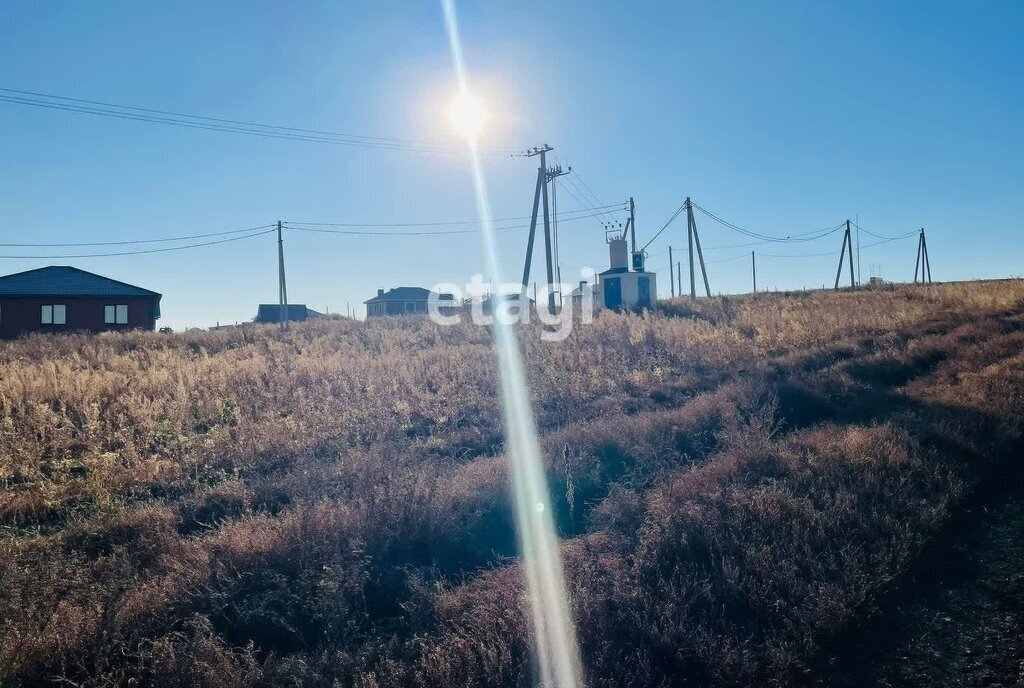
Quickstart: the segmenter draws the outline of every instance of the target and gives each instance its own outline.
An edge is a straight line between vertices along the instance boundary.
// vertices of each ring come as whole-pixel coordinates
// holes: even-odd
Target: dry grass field
[[[361,322],[338,319],[302,322],[284,336],[271,326],[202,333],[34,337],[0,345],[0,686],[523,686],[533,681],[511,502],[504,463],[495,360],[488,331],[471,325],[443,327],[418,319]],[[948,526],[987,483],[1020,470],[1024,416],[1024,280],[668,301],[652,315],[605,314],[561,343],[542,343],[534,326],[521,331],[588,683],[595,686],[828,685],[851,633],[886,608],[927,553],[940,546]]]

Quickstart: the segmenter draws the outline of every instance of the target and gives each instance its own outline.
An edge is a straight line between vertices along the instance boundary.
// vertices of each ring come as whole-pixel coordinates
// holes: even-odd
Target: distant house
[[[578,287],[571,292],[569,298],[574,308],[578,309],[582,305],[584,297],[593,298],[595,290],[594,286],[589,284],[587,281],[580,281]]]
[[[259,323],[279,323],[282,319],[282,307],[278,304],[260,304],[254,322]],[[292,322],[299,321],[303,321],[324,315],[310,308],[303,304],[287,304],[287,319]]]
[[[493,315],[495,307],[499,306],[504,299],[504,307],[510,316],[517,318],[521,315],[520,306],[521,294],[513,292],[502,295],[498,295],[492,294],[482,299],[481,306],[483,313],[489,315]],[[536,309],[536,304],[533,298],[527,297],[527,306],[528,312],[534,312]]]
[[[74,331],[99,331],[135,329],[153,330],[160,315],[161,294],[69,266],[50,266],[0,277],[0,339],[11,339],[32,332],[52,333]]]
[[[445,312],[457,306],[451,294],[439,294],[420,287],[397,287],[386,292],[382,289],[378,289],[377,296],[364,302],[367,310],[367,317],[378,317],[423,314],[428,314],[428,302],[433,294],[435,299],[448,303],[438,307]]]

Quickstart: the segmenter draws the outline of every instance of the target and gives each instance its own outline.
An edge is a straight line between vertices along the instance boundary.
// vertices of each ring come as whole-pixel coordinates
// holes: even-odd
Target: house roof
[[[255,322],[278,322],[281,318],[281,306],[278,304],[259,304]],[[322,315],[321,313],[309,308],[303,304],[287,304],[287,316],[289,320],[299,321]]]
[[[611,268],[598,274],[600,275],[607,275],[628,273],[630,269],[623,267],[618,268]]]
[[[387,301],[427,301],[432,294],[431,290],[420,287],[398,287],[392,289],[381,295],[376,296],[364,302],[366,304]],[[440,300],[452,300],[452,294],[437,294],[436,298]]]
[[[4,276],[0,276],[0,296],[24,296],[28,297],[43,296],[76,297],[155,297],[159,300],[161,294],[145,289],[69,266],[50,266]]]
[[[487,296],[482,300],[484,304],[489,304],[498,297],[501,297],[510,302],[518,302],[521,297],[521,293],[514,293],[500,294],[491,294]],[[535,303],[535,300],[531,297],[527,296],[528,303]]]

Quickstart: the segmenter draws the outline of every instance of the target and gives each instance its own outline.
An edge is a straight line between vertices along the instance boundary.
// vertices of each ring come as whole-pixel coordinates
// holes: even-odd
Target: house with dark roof
[[[161,294],[142,288],[69,266],[50,266],[0,277],[0,339],[12,339],[31,332],[53,333],[75,331],[99,332],[109,330],[144,329],[153,331],[160,314]]]
[[[378,289],[377,296],[365,301],[367,318],[374,317],[409,315],[419,314],[424,315],[428,313],[428,303],[432,295],[436,300],[446,304],[438,307],[441,311],[446,313],[457,306],[451,294],[440,294],[421,287],[397,287],[386,292],[382,289]]]
[[[301,321],[314,318],[321,317],[323,314],[312,309],[303,304],[287,304],[286,308],[278,304],[259,304],[257,314],[253,322],[258,323],[279,323],[282,319],[283,314],[287,313],[287,320],[292,322]]]

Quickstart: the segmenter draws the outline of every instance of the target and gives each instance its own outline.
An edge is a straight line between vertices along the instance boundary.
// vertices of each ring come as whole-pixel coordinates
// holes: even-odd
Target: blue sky
[[[1024,5],[1012,2],[524,2],[464,2],[458,5],[471,80],[494,114],[483,143],[498,146],[549,145],[607,203],[636,197],[639,241],[651,237],[686,196],[723,217],[761,233],[782,235],[813,230],[858,217],[863,228],[889,236],[926,226],[936,280],[1022,275],[1024,195]],[[0,9],[0,86],[202,115],[375,136],[454,141],[445,113],[454,88],[440,5],[434,2],[13,2]],[[467,220],[476,214],[468,167],[461,157],[322,145],[193,130],[0,103],[0,217],[6,242],[71,242],[164,237],[264,225],[278,220],[387,223]],[[69,259],[0,259],[4,274],[48,264],[71,264],[163,292],[163,325],[179,328],[250,319],[258,303],[276,301],[276,245],[270,235],[222,245],[146,256]],[[479,240],[471,236],[385,238],[288,233],[286,251],[290,300],[337,312],[371,297],[378,287],[463,282],[482,265]],[[757,246],[759,287],[818,287],[835,279],[835,258],[769,258],[768,255],[838,251],[839,234],[809,244]],[[749,249],[715,249],[749,240],[697,215],[710,273],[712,290],[725,293],[750,290]],[[535,161],[494,155],[486,163],[496,218],[529,214]],[[607,266],[604,232],[596,220],[582,220],[561,226],[563,278],[583,265]],[[909,280],[916,246],[912,239],[863,251],[862,274]],[[521,269],[526,232],[512,230],[500,235],[507,277],[514,279]],[[667,246],[685,246],[685,223],[679,222],[650,246],[650,266],[664,272]],[[62,253],[63,249],[1,249],[3,254]],[[563,190],[560,209],[579,207]],[[543,274],[538,251],[533,274]]]

